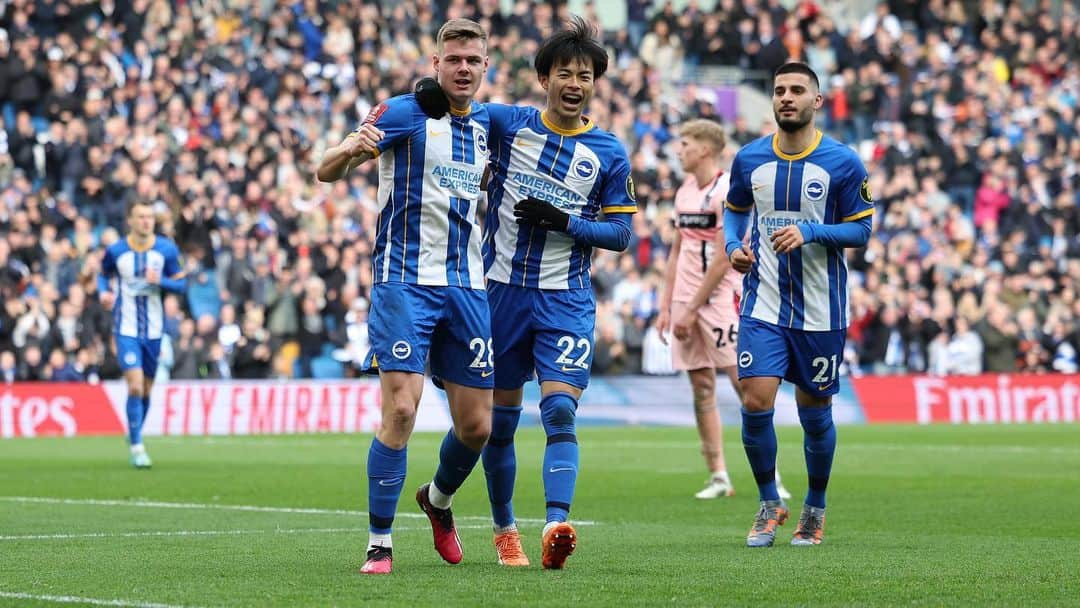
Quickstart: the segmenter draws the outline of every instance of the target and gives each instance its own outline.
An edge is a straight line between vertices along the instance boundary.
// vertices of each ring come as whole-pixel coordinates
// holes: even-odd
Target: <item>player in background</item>
[[[142,441],[142,428],[149,410],[152,386],[156,374],[164,325],[163,290],[183,294],[186,286],[178,248],[172,240],[154,233],[155,219],[151,203],[140,200],[129,205],[127,216],[130,231],[124,238],[115,242],[105,250],[98,282],[98,292],[104,307],[112,310],[116,352],[127,386],[126,412],[131,465],[141,470],[153,465]]]
[[[800,421],[804,431],[804,448],[809,486],[792,545],[816,545],[822,541],[825,518],[825,496],[836,444],[836,431],[832,420],[831,397],[839,391],[838,367],[842,360],[848,320],[847,269],[843,248],[864,246],[871,233],[874,207],[864,166],[854,151],[821,133],[815,126],[815,114],[822,104],[817,75],[805,63],[793,62],[781,66],[775,71],[772,100],[778,132],[749,143],[738,152],[733,162],[724,218],[725,247],[733,268],[745,276],[737,361],[743,400],[743,445],[759,488],[761,504],[747,539],[748,547],[772,546],[777,528],[788,518],[788,507],[778,494],[775,480],[776,440],[773,418],[775,398],[781,379],[794,383]],[[749,247],[742,242],[748,226],[751,231]]]
[[[367,559],[360,572],[385,575],[392,570],[391,528],[406,475],[406,445],[412,432],[424,382],[425,362],[443,380],[453,423],[442,444],[434,480],[419,487],[415,499],[431,521],[437,552],[449,563],[461,562],[462,551],[450,508],[452,497],[474,467],[490,431],[493,377],[490,324],[481,250],[481,230],[476,219],[481,180],[488,158],[489,121],[486,109],[473,101],[488,65],[486,32],[474,21],[455,18],[438,31],[433,67],[449,99],[449,115],[444,110],[429,118],[413,93],[393,98],[376,106],[359,129],[327,151],[316,172],[321,181],[330,182],[343,178],[350,169],[377,156],[379,161],[379,214],[373,260],[374,282],[369,323],[370,339],[382,389],[382,423],[370,447],[367,464],[370,532]]]
[[[547,438],[542,470],[547,520],[542,533],[542,567],[560,569],[577,545],[577,533],[568,520],[577,480],[579,457],[575,420],[579,398],[588,384],[594,344],[596,303],[590,280],[592,247],[623,251],[631,238],[630,217],[636,210],[628,156],[622,143],[582,114],[592,98],[596,80],[604,75],[609,57],[587,22],[576,16],[564,28],[543,42],[534,60],[538,80],[547,97],[544,111],[528,107],[490,104],[492,153],[488,212],[485,219],[485,255],[495,351],[495,403],[491,438],[483,453],[500,563],[526,566],[511,502],[517,469],[513,441],[521,413],[523,385],[537,375],[541,391],[540,415]]]
[[[736,360],[735,345],[738,333],[738,303],[742,290],[740,275],[733,271],[724,250],[723,233],[723,202],[729,186],[729,174],[721,169],[721,155],[726,143],[723,128],[714,121],[697,118],[681,125],[677,154],[686,177],[675,197],[675,236],[668,258],[657,328],[663,341],[670,325],[676,340],[672,349],[674,369],[687,371],[692,388],[695,417],[705,463],[711,474],[705,488],[695,494],[696,499],[709,499],[734,495],[734,488],[728,475],[723,450],[722,424],[716,404],[715,390],[717,369],[725,373],[738,395],[740,390],[735,366]],[[791,498],[780,483],[777,473],[778,490],[783,498]]]

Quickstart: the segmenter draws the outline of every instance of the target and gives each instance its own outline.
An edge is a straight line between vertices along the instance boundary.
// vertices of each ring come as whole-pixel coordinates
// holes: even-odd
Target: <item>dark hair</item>
[[[545,40],[538,51],[534,61],[534,66],[538,75],[543,76],[549,75],[553,67],[565,65],[576,59],[592,63],[593,79],[602,77],[606,71],[608,63],[607,52],[597,39],[595,29],[580,16],[574,15],[566,22],[565,27]]]
[[[818,76],[810,66],[802,62],[793,61],[783,64],[774,71],[773,79],[782,74],[793,73],[803,74],[809,77],[816,89],[820,89],[820,85]]]

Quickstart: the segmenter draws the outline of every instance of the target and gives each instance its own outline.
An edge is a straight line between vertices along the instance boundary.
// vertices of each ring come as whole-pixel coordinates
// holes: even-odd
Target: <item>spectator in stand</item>
[[[15,379],[21,382],[49,380],[42,357],[42,353],[40,347],[35,343],[25,345],[21,352],[23,360],[18,364]]]
[[[7,384],[11,384],[18,379],[19,371],[14,353],[8,350],[0,351],[0,382]]]
[[[977,332],[972,329],[968,320],[962,316],[958,316],[955,321],[955,330],[952,337],[947,346],[945,370],[946,374],[967,375],[975,375],[980,373],[984,370],[983,361],[987,354],[983,341]]]
[[[998,373],[1015,371],[1019,349],[1018,328],[1016,324],[1010,317],[1011,313],[1006,305],[999,303],[992,303],[984,319],[980,322],[977,332],[983,347],[983,357],[981,370]]]
[[[48,362],[47,371],[49,375],[48,380],[56,382],[82,382],[85,378],[68,359],[63,349],[57,348],[52,350]]]
[[[266,332],[262,325],[262,314],[258,311],[252,311],[245,315],[243,326],[243,332],[236,344],[236,348],[233,352],[232,367],[235,377],[245,379],[263,379],[269,377],[272,363],[272,354]]]
[[[171,369],[171,379],[196,379],[200,377],[200,369],[204,363],[203,358],[205,354],[203,339],[195,334],[196,323],[190,319],[185,319],[180,323],[177,338],[172,341],[173,355],[173,365]]]

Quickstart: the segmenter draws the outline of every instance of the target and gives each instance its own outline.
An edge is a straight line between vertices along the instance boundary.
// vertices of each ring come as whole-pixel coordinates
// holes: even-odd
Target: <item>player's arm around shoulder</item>
[[[492,140],[502,136],[513,130],[513,126],[517,118],[519,109],[525,107],[492,102],[487,102],[482,104],[487,111],[490,123],[490,135]]]

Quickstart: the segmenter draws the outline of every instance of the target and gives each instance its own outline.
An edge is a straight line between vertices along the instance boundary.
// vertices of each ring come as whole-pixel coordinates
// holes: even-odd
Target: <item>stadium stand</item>
[[[539,104],[531,60],[538,43],[567,11],[565,4],[518,1],[503,13],[497,0],[428,2],[197,0],[16,0],[0,3],[0,350],[0,380],[112,379],[120,371],[108,344],[110,316],[97,302],[95,280],[103,247],[119,237],[127,203],[140,198],[154,203],[160,230],[181,244],[191,280],[185,297],[167,297],[168,373],[175,378],[337,377],[351,374],[366,349],[371,240],[376,219],[373,167],[362,167],[347,181],[324,187],[312,178],[313,163],[383,98],[410,90],[416,79],[429,73],[435,28],[447,17],[475,17],[491,32],[491,66],[479,99]],[[766,75],[790,57],[809,62],[822,78],[827,133],[856,147],[868,165],[877,206],[875,237],[852,257],[852,321],[846,359],[851,374],[1077,371],[1080,342],[1080,20],[1075,2],[894,0],[852,15],[849,3],[718,0],[714,9],[630,1],[626,28],[604,34],[614,62],[591,104],[589,116],[622,138],[631,156],[640,205],[627,254],[597,253],[594,281],[599,299],[596,375],[669,371],[652,325],[670,237],[671,202],[681,174],[670,145],[678,122],[695,116],[722,119],[737,145],[772,130],[771,121],[730,113],[731,97],[740,88],[768,94]],[[583,14],[597,21],[591,2]]]

